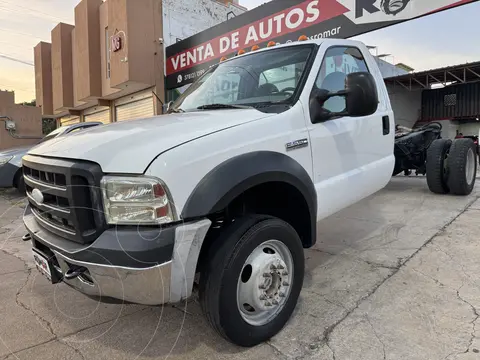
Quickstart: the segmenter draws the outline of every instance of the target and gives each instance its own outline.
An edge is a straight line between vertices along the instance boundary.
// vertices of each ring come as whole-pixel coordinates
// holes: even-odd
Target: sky
[[[353,38],[372,46],[377,46],[379,54],[393,54],[384,60],[394,63],[403,62],[418,71],[480,60],[480,42],[478,21],[480,17],[480,0],[479,2],[389,27]],[[17,103],[35,99],[33,57],[33,47],[40,41],[50,42],[50,31],[59,22],[74,23],[74,8],[80,0],[0,0],[0,89],[14,90]],[[267,0],[240,0],[240,4],[250,9],[269,1]],[[18,60],[13,62],[4,56]]]

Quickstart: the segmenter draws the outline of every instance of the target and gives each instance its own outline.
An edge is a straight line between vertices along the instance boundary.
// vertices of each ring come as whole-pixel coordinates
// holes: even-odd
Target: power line
[[[19,63],[31,66],[34,66],[34,64],[30,62],[29,62],[19,59],[3,54],[0,54],[0,58],[2,58]]]
[[[39,15],[43,15],[42,19],[43,18],[48,17],[54,21],[62,22],[66,21],[57,17],[41,11],[37,9],[27,7],[13,3],[4,1],[0,1],[0,4],[3,4],[9,6],[13,6],[22,9],[30,11],[28,14],[33,16],[40,17]]]
[[[41,40],[43,40],[43,38],[30,34],[26,33],[19,32],[7,29],[1,28],[0,27],[0,31],[4,31],[5,32],[19,35],[26,36],[34,38]]]

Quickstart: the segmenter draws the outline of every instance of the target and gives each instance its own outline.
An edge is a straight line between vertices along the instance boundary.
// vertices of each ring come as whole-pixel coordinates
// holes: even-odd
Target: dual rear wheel
[[[429,188],[433,193],[442,194],[450,193],[456,195],[469,195],[472,191],[475,185],[477,166],[477,160],[476,147],[473,140],[464,138],[455,140],[443,139],[435,140],[429,147],[427,152],[426,169],[427,183]]]

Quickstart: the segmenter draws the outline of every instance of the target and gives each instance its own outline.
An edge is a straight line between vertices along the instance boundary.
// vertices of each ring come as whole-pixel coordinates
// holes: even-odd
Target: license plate
[[[37,269],[51,281],[52,281],[52,276],[48,260],[43,256],[34,250],[32,250],[33,254],[33,256]]]

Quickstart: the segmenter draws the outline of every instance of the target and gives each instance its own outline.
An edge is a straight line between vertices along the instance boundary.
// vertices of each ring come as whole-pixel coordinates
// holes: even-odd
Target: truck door
[[[384,83],[377,65],[371,55],[361,52],[369,50],[351,46],[329,45],[324,54],[313,88],[325,89],[331,92],[336,92],[345,88],[345,79],[347,74],[355,72],[371,72],[377,81],[377,87],[379,98],[379,107],[373,115],[361,117],[346,116],[333,118],[319,123],[313,123],[309,115],[306,119],[310,137],[313,163],[314,182],[317,192],[319,208],[318,213],[321,219],[371,194],[386,185],[390,178],[394,164],[393,151],[393,115],[385,95]],[[324,103],[324,108],[332,112],[342,112],[346,107],[345,97],[336,96],[329,99]],[[305,113],[309,114],[311,103]],[[318,54],[322,54],[321,48]]]

